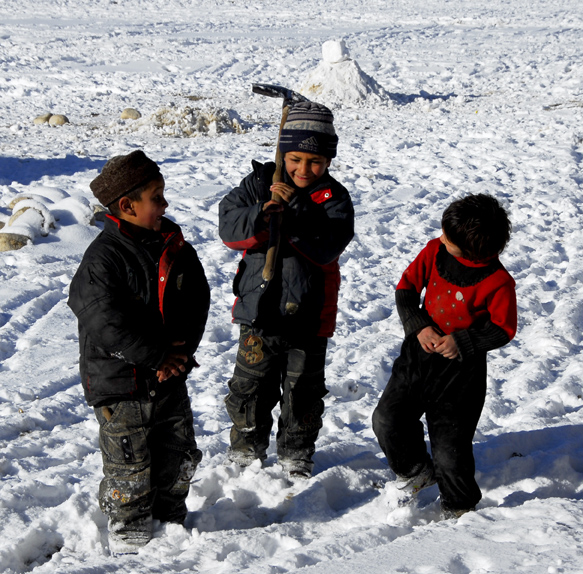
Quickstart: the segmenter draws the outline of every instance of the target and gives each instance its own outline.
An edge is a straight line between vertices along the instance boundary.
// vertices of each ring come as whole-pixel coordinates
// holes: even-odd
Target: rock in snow
[[[122,112],[120,116],[122,120],[130,119],[132,120],[136,120],[142,117],[142,114],[137,110],[133,108],[125,108]]]
[[[35,125],[40,125],[48,123],[50,119],[53,114],[49,112],[41,115],[37,116],[33,121]]]

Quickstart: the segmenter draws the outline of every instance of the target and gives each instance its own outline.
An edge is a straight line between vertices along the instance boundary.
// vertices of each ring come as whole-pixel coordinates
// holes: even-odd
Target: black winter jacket
[[[219,207],[219,235],[229,248],[245,251],[232,287],[236,298],[233,310],[233,322],[255,327],[266,332],[278,334],[293,333],[331,337],[335,329],[340,275],[338,259],[354,235],[354,210],[348,191],[327,172],[311,187],[298,189],[283,213],[282,238],[274,277],[267,285],[261,278],[267,249],[268,229],[263,217],[262,206],[271,199],[270,188],[275,165],[271,162],[264,165],[253,161],[253,172],[248,176],[221,201]],[[293,186],[291,179],[284,170],[284,182]]]
[[[89,246],[71,283],[68,303],[78,319],[79,333],[81,378],[88,404],[94,406],[132,399],[139,400],[149,396],[152,389],[162,394],[172,389],[174,377],[158,384],[155,373],[168,352],[178,350],[170,344],[175,341],[185,341],[184,351],[189,357],[195,352],[204,332],[210,301],[210,290],[201,264],[193,247],[185,241],[178,225],[163,217],[161,233],[142,231],[138,237],[124,221],[108,215],[103,231]],[[188,363],[187,372],[194,366]]]

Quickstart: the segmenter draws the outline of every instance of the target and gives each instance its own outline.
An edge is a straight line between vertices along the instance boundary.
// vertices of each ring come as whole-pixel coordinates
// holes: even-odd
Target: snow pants
[[[481,500],[481,492],[474,478],[475,468],[472,441],[485,400],[486,390],[486,353],[462,361],[447,359],[436,353],[425,353],[414,334],[407,338],[403,344],[400,355],[395,361],[390,379],[373,414],[373,429],[390,467],[398,475],[409,478],[428,457],[421,418],[425,413],[435,473],[440,492],[442,507],[450,510],[471,509]]]
[[[100,427],[100,445],[102,454],[104,477],[100,485],[99,496],[100,507],[109,519],[109,536],[130,544],[141,545],[147,543],[152,535],[152,519],[170,522],[183,523],[188,513],[185,502],[194,472],[202,457],[195,440],[192,412],[185,382],[171,382],[176,388],[158,400],[148,401],[124,401],[104,407],[96,407],[95,411]]]
[[[232,451],[254,458],[265,459],[273,422],[272,411],[279,401],[281,407],[277,436],[277,451],[279,459],[302,460],[311,463],[319,430],[322,426],[322,416],[324,409],[323,397],[327,394],[324,372],[327,341],[326,337],[306,336],[289,339],[283,336],[259,336],[248,326],[242,325],[234,374],[229,383],[229,392],[225,400],[227,411],[233,423],[230,437]]]

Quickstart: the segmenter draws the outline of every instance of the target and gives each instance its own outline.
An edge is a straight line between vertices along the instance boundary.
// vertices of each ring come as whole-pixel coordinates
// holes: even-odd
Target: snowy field
[[[336,0],[304,1],[250,0],[1,0],[0,9],[0,221],[9,222],[14,198],[29,197],[29,225],[12,223],[15,230],[29,231],[34,241],[20,250],[0,252],[0,571],[8,573],[161,573],[248,574],[441,573],[583,573],[583,245],[581,197],[583,178],[583,4],[578,0]],[[266,466],[242,469],[224,462],[230,424],[223,403],[233,366],[238,329],[230,323],[231,284],[239,255],[221,244],[217,231],[218,201],[250,171],[251,159],[272,160],[282,102],[251,93],[253,82],[275,83],[297,90],[321,62],[323,41],[344,39],[354,63],[384,90],[360,101],[349,100],[336,78],[333,108],[341,143],[331,173],[351,191],[356,211],[356,237],[343,256],[338,330],[329,347],[325,423],[317,443],[314,478],[300,485],[289,483],[278,466],[272,444]],[[79,380],[76,321],[66,304],[69,284],[84,251],[102,224],[91,225],[93,198],[88,186],[108,158],[140,147],[160,164],[167,183],[168,212],[196,247],[212,287],[212,306],[207,330],[197,356],[202,366],[188,378],[197,437],[204,456],[190,491],[186,527],[156,525],[154,540],[136,555],[112,559],[107,544],[106,521],[96,503],[101,471],[97,421],[84,401]],[[489,395],[475,438],[478,481],[485,495],[476,511],[456,521],[440,521],[437,487],[425,491],[417,508],[394,509],[390,481],[394,478],[372,434],[370,418],[400,347],[403,332],[394,306],[394,287],[406,266],[428,240],[440,234],[440,215],[451,200],[470,192],[491,192],[509,209],[515,232],[502,260],[517,282],[520,327],[515,341],[489,356]],[[47,113],[67,115],[65,126],[34,125],[33,119]],[[142,112],[139,120],[120,120],[121,111],[129,106]]]

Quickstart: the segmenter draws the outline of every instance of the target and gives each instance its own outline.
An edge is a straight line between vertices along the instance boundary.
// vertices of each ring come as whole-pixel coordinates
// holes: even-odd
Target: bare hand
[[[436,352],[440,354],[445,358],[452,359],[456,358],[459,354],[454,338],[450,335],[446,335],[444,336],[438,333],[432,326],[428,326],[417,333],[418,339],[424,351],[428,353],[432,353]]]
[[[435,352],[435,348],[439,343],[442,337],[432,326],[427,326],[421,330],[417,333],[417,337],[424,351],[428,353],[432,353]]]
[[[186,368],[185,365],[189,358],[186,354],[178,352],[179,353],[169,353],[165,358],[156,373],[159,382],[163,382],[173,376],[178,376],[181,372],[185,372]],[[171,346],[181,346],[185,344],[185,341],[174,341]]]
[[[451,335],[447,335],[443,337],[437,346],[435,346],[435,352],[440,353],[444,357],[450,359],[455,359],[459,354],[457,346],[454,339]]]
[[[263,209],[264,214],[263,217],[265,222],[269,222],[271,215],[276,213],[280,213],[284,211],[284,206],[280,203],[274,200],[270,200],[264,204]]]
[[[296,193],[296,189],[282,182],[273,183],[270,189],[272,192],[277,194],[288,204]]]

